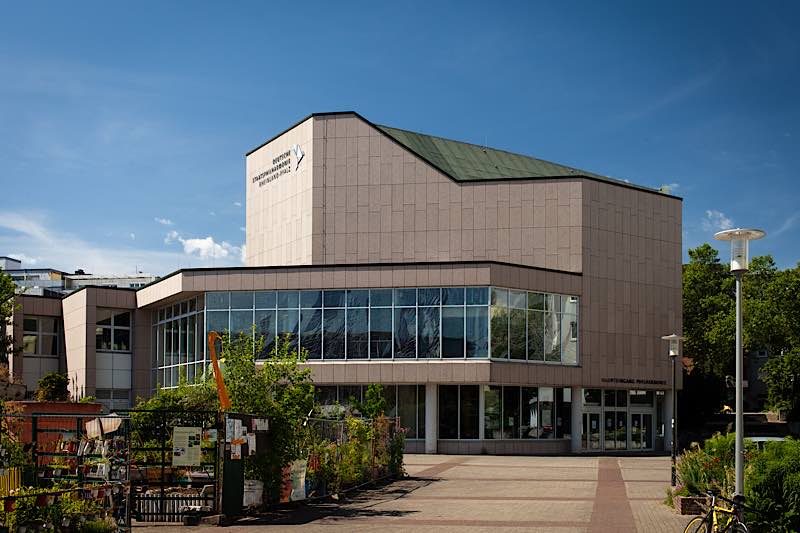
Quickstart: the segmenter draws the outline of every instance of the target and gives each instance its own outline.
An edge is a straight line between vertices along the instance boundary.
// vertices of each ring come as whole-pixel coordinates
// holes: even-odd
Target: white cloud
[[[799,220],[800,222],[800,213],[795,213],[784,221],[784,222],[778,230],[772,232],[771,236],[774,237],[779,235],[787,231],[796,225]]]
[[[31,257],[23,253],[17,252],[8,253],[8,257],[19,260],[23,263],[23,268],[25,268],[25,265],[36,265],[40,260],[34,257]]]
[[[210,214],[208,215],[212,216],[216,216],[216,212],[214,211],[212,211],[208,213]]]
[[[191,255],[182,250],[170,251],[146,249],[134,246],[133,241],[125,239],[116,241],[111,245],[89,242],[67,231],[60,229],[61,225],[53,222],[42,212],[4,212],[0,220],[0,250],[18,250],[13,256],[41,268],[53,268],[69,272],[80,268],[95,274],[118,274],[131,273],[137,270],[162,275],[183,268],[217,266],[240,266],[240,249],[227,243],[220,244],[228,255],[216,253],[216,257],[209,253],[202,257],[197,251]]]
[[[236,201],[232,204],[236,207],[241,207],[242,205],[242,203],[238,201]]]
[[[183,238],[178,232],[173,230],[167,233],[164,240],[165,244],[171,244],[177,242],[181,244],[186,255],[193,256],[203,259],[216,259],[235,258],[241,261],[243,257],[243,246],[239,247],[231,244],[226,241],[217,242],[210,236],[202,238]]]
[[[662,184],[659,189],[663,192],[667,193],[668,194],[673,193],[678,189],[680,188],[680,184],[676,182],[672,182],[674,183],[670,183]]]
[[[170,226],[174,225],[174,223],[171,219],[158,217],[155,217],[154,220],[161,225]]]
[[[130,234],[129,232],[129,236],[131,240],[135,240],[136,238],[136,237],[135,233],[131,232]]]
[[[716,210],[706,210],[706,215],[702,222],[702,229],[707,232],[725,230],[733,228],[733,221],[720,211]]]
[[[246,232],[246,227],[242,226],[241,225],[239,229],[243,232]]]

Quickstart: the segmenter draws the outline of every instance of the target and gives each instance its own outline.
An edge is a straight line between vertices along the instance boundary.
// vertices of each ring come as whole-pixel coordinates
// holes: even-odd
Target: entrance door
[[[600,420],[600,413],[583,413],[583,424],[582,447],[587,450],[600,450],[601,439],[600,438],[601,433]]]
[[[624,450],[628,448],[627,436],[627,411],[617,410],[606,410],[604,413],[604,450]]]
[[[627,411],[616,411],[616,423],[615,436],[617,449],[628,449],[628,432]]]
[[[638,450],[648,450],[653,448],[653,415],[644,413],[632,413],[630,416],[630,423],[631,449]]]

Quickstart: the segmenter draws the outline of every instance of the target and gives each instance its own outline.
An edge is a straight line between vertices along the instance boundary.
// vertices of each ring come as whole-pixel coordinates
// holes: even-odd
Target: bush
[[[734,489],[734,474],[735,434],[731,433],[724,435],[718,433],[705,441],[703,448],[697,443],[693,443],[690,449],[684,452],[679,458],[677,465],[678,479],[680,495],[704,495],[706,490],[713,489],[719,489],[725,496],[730,496]]]
[[[67,492],[58,496],[53,502],[43,506],[37,503],[37,495],[57,491],[68,487],[64,485],[56,485],[51,489],[35,488],[31,487],[18,489],[13,495],[18,496],[27,496],[14,499],[14,510],[6,512],[4,508],[0,508],[0,518],[10,531],[16,531],[21,526],[25,526],[37,523],[59,526],[68,521],[72,524],[77,524],[80,520],[102,513],[102,508],[96,500],[83,500],[77,492]],[[93,529],[89,531],[114,531],[114,529],[109,530]],[[84,531],[79,526],[77,531]]]
[[[68,388],[69,384],[69,379],[67,375],[56,372],[50,372],[42,377],[38,382],[38,389],[36,393],[36,400],[42,402],[50,402],[69,401],[70,395]]]
[[[747,522],[753,531],[785,532],[800,531],[800,441],[789,438],[783,442],[767,442],[763,450],[753,458],[748,467],[745,490],[747,498],[746,505],[756,511],[748,513]]]

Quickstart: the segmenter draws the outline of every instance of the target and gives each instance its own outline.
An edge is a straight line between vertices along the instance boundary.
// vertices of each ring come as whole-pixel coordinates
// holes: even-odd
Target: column
[[[582,433],[582,409],[583,393],[581,387],[571,387],[571,449],[572,453],[577,453],[581,451],[582,445],[581,441]]]
[[[426,383],[425,388],[425,454],[437,454],[438,427],[438,386],[434,383]]]
[[[668,390],[665,392],[664,407],[663,405],[664,413],[663,421],[664,425],[664,451],[669,452],[671,451],[672,443],[672,419],[673,415],[672,410],[673,399],[672,398],[672,390]]]

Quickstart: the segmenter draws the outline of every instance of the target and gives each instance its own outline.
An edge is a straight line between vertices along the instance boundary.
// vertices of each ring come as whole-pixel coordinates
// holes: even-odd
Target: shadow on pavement
[[[402,498],[416,490],[437,481],[436,479],[409,477],[386,484],[354,491],[340,496],[339,500],[327,499],[302,503],[292,508],[284,508],[272,510],[253,517],[249,517],[235,522],[237,526],[254,525],[301,525],[325,519],[333,521],[377,517],[404,517],[417,511],[403,511],[383,508],[374,510],[377,505],[385,504]]]

